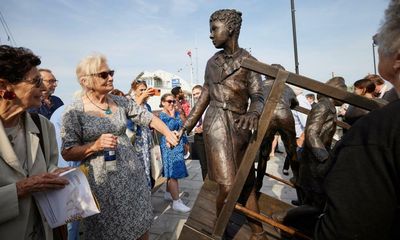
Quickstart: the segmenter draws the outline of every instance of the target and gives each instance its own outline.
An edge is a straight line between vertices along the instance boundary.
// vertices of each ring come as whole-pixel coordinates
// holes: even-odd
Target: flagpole
[[[193,63],[191,55],[190,56],[190,74],[191,72],[190,81],[190,90],[191,90],[193,86],[192,87],[193,83]],[[191,106],[193,106],[194,100],[193,102],[193,97],[189,98],[191,99]]]
[[[189,55],[190,61],[190,80],[189,87],[190,91],[192,89],[193,81],[193,65],[192,56],[192,52],[193,51],[189,50],[187,52],[188,57]],[[190,100],[191,106],[193,106],[193,98],[191,95]]]

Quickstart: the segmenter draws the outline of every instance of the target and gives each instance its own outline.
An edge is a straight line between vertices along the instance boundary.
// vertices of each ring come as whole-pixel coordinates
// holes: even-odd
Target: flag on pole
[[[192,53],[191,50],[189,50],[188,49],[187,54],[190,58],[192,57]]]

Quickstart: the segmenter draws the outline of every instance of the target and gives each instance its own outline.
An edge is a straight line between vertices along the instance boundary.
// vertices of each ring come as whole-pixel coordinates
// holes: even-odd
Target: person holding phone
[[[135,134],[134,139],[132,142],[134,151],[136,152],[137,156],[143,163],[145,167],[145,172],[149,187],[152,188],[154,185],[156,179],[152,179],[151,173],[150,150],[152,146],[152,130],[147,126],[142,126],[135,124],[132,120],[128,119],[127,128]],[[152,111],[151,107],[147,102],[150,96],[154,95],[153,89],[147,87],[147,83],[145,81],[135,80],[131,84],[131,88],[128,94],[132,100],[136,102],[141,108],[146,109],[151,112]]]

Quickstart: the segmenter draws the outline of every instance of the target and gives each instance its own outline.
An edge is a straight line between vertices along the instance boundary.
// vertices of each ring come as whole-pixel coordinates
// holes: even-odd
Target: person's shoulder
[[[161,111],[159,114],[159,118],[162,120],[164,120],[168,118],[169,117],[165,112]]]
[[[129,104],[130,101],[131,101],[135,102],[132,100],[130,100],[126,98],[126,97],[114,95],[113,94],[109,94],[110,98],[115,102],[116,102],[117,105],[125,105]]]
[[[243,58],[247,58],[258,61],[252,54],[245,49],[241,48],[241,52],[240,57]]]
[[[59,96],[52,95],[50,96],[52,101],[54,102],[58,102],[63,104],[63,100],[62,102],[61,98],[57,97]]]
[[[83,112],[84,110],[84,105],[81,97],[77,97],[79,98],[75,98],[72,102],[67,105],[65,105],[64,109],[64,113],[75,112]]]
[[[59,120],[61,117],[65,109],[66,105],[62,105],[56,109],[53,113],[50,119],[50,122],[51,120],[54,124],[54,122]]]
[[[32,120],[32,122],[33,120],[36,117],[32,115],[37,115],[39,119],[41,126],[42,130],[44,128],[48,129],[49,127],[53,125],[53,123],[47,118],[41,114],[37,113],[30,113],[28,114]]]
[[[311,111],[326,111],[331,110],[333,104],[332,104],[328,98],[321,98],[316,104],[312,106]]]
[[[208,65],[215,62],[216,60],[217,59],[222,55],[224,51],[222,50],[217,52],[213,55],[213,56],[208,59],[207,64]]]

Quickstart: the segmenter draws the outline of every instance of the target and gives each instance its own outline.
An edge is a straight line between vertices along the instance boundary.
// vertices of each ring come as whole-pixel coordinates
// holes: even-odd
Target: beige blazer
[[[31,204],[36,204],[32,196],[21,199],[17,198],[16,182],[21,180],[27,177],[6,135],[2,122],[0,120],[0,233],[1,239],[11,239],[15,240],[24,239],[26,228],[28,221],[28,214]],[[29,175],[31,176],[46,172],[50,172],[56,169],[58,157],[58,149],[55,134],[54,125],[47,119],[40,115],[45,152],[48,157],[46,160],[40,148],[39,138],[37,135],[39,131],[29,114],[24,114],[23,118],[25,125],[25,131],[27,142],[27,158],[33,163],[29,171]],[[52,232],[42,215],[42,220],[46,236],[46,239],[53,239]]]

